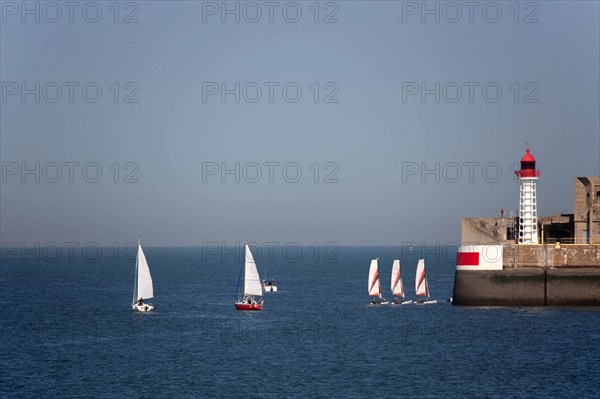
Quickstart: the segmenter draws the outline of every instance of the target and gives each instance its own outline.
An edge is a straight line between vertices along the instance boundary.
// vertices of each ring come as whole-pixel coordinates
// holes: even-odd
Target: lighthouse
[[[527,144],[525,153],[520,162],[521,166],[519,171],[514,171],[520,181],[519,225],[518,244],[539,244],[537,222],[537,211],[536,188],[536,182],[540,175],[540,171],[536,169],[536,160],[530,152],[529,146]]]

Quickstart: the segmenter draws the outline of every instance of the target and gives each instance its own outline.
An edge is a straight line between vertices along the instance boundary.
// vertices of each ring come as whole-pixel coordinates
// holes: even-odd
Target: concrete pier
[[[558,214],[537,218],[533,198],[524,202],[522,192],[520,203],[520,217],[505,217],[503,209],[499,218],[462,218],[461,223],[461,246],[458,250],[453,299],[453,304],[480,306],[600,306],[600,176],[575,177],[574,204],[574,214]],[[521,170],[535,171],[535,164],[526,163],[532,161],[528,150],[521,163]],[[537,222],[539,228],[534,228],[526,223],[523,213]],[[534,229],[539,235],[532,236]]]
[[[545,305],[558,306],[600,306],[600,268],[560,268],[547,270],[547,275],[545,287],[547,292]]]
[[[600,267],[567,267],[557,268],[518,267],[504,270],[482,270],[478,271],[456,270],[454,289],[453,304],[471,306],[600,306]]]

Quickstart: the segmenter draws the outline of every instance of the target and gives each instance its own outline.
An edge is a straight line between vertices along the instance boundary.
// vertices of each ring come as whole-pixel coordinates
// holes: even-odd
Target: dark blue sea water
[[[156,311],[147,315],[130,311],[135,263],[133,256],[115,258],[108,248],[99,261],[91,262],[76,253],[72,260],[66,255],[53,262],[30,255],[3,256],[0,272],[1,345],[0,397],[146,397],[344,398],[389,397],[426,398],[446,397],[463,398],[600,398],[600,311],[588,308],[470,308],[453,306],[444,301],[452,295],[453,264],[438,253],[427,255],[427,272],[432,296],[442,300],[437,306],[368,307],[367,278],[370,259],[379,256],[383,288],[388,294],[392,259],[399,256],[409,298],[414,294],[414,270],[418,256],[403,256],[399,248],[342,248],[325,263],[306,247],[297,263],[275,251],[274,259],[265,254],[256,260],[261,274],[267,266],[269,275],[278,281],[280,292],[267,294],[263,312],[236,312],[232,301],[241,259],[208,255],[200,248],[149,248],[144,248],[154,278]]]

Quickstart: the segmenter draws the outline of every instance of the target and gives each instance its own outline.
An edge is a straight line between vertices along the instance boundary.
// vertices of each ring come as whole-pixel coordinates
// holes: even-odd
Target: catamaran
[[[405,296],[403,284],[400,267],[400,260],[394,260],[393,262],[391,278],[391,290],[394,297],[392,303],[395,304],[410,304],[414,301],[410,300],[404,301]]]
[[[136,268],[134,284],[134,290],[132,308],[133,310],[137,310],[141,312],[147,312],[154,309],[154,305],[145,303],[144,301],[153,298],[153,284],[148,264],[141,246],[140,240],[138,238],[138,249],[136,261]]]
[[[425,259],[419,259],[417,267],[415,281],[415,289],[417,297],[416,303],[421,304],[433,304],[437,303],[437,300],[430,300],[430,295],[426,276],[425,263]]]
[[[237,310],[261,310],[264,302],[263,293],[261,282],[253,256],[247,243],[245,244],[245,261],[240,271],[240,275],[238,279],[238,283],[236,291],[236,297],[234,303]],[[243,294],[240,298],[240,285],[242,272],[244,276],[244,280]],[[260,301],[257,300],[257,297],[261,297]]]
[[[379,274],[378,267],[378,258],[372,260],[370,266],[369,272],[368,289],[369,294],[371,297],[371,305],[385,304],[389,303],[382,297],[381,291]]]

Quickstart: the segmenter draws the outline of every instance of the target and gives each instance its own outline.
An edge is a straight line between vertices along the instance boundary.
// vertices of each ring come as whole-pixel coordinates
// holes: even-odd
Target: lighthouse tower
[[[519,225],[518,244],[539,244],[537,221],[536,182],[540,174],[540,170],[536,170],[536,160],[530,152],[528,145],[525,153],[521,160],[521,168],[514,173],[519,177],[520,183]]]

